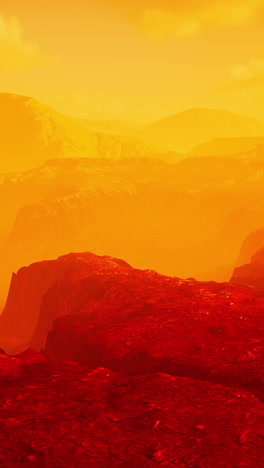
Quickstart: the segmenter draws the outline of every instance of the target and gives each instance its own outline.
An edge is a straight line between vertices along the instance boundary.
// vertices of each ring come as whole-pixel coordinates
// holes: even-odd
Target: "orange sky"
[[[204,107],[223,108],[264,119],[264,0],[224,0],[220,2],[205,0],[187,0],[183,2],[172,0],[99,0],[95,1],[87,0],[64,1],[60,0],[11,0],[0,5],[0,91],[30,95],[65,113],[83,117],[143,121],[152,121],[191,107]]]

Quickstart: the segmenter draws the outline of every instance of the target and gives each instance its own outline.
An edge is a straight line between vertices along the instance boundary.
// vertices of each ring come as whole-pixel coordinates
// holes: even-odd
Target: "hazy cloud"
[[[232,99],[240,98],[244,102],[248,102],[248,105],[252,104],[256,98],[259,106],[259,99],[264,96],[264,56],[258,56],[251,59],[246,63],[242,64],[242,63],[233,65],[230,69],[226,79],[216,85],[216,86],[212,91],[219,95],[232,97]]]
[[[256,57],[251,59],[248,63],[244,64],[238,64],[233,66],[230,71],[230,77],[229,81],[234,82],[238,84],[245,85],[251,84],[254,85],[258,82],[262,81],[263,84],[264,80],[264,57]]]
[[[0,70],[16,70],[28,68],[33,66],[39,61],[40,55],[39,49],[37,45],[28,41],[24,38],[22,25],[16,16],[4,17],[0,12]]]
[[[122,0],[103,0],[108,4],[117,7],[128,19],[134,23],[150,37],[154,39],[159,39],[169,37],[182,37],[192,35],[201,31],[248,24],[255,19],[260,9],[264,7],[264,0],[162,0]]]

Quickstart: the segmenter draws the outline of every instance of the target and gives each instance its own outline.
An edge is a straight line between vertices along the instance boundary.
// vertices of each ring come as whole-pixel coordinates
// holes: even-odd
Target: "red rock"
[[[29,309],[37,326],[30,343],[31,347],[38,349],[44,347],[47,336],[46,353],[53,359],[80,362],[91,369],[101,366],[128,373],[139,373],[160,371],[171,374],[241,386],[249,389],[262,398],[264,394],[264,379],[262,365],[264,358],[264,341],[263,330],[264,298],[263,293],[253,288],[224,283],[202,282],[167,277],[149,270],[142,271],[134,269],[121,260],[86,253],[64,256],[55,261],[36,264],[21,271],[16,287],[10,289],[10,301],[15,307],[6,310],[5,319],[8,324],[21,322]],[[52,272],[48,279],[53,282],[45,295],[41,290],[32,302],[27,293],[35,279],[45,285],[50,266]],[[24,307],[19,308],[20,295],[25,298]],[[28,289],[23,293],[23,284],[28,284]],[[60,276],[54,279],[53,272],[59,272]],[[25,324],[23,333],[29,334]]]
[[[199,430],[203,430],[206,428],[201,424],[199,424],[194,427]]]
[[[24,267],[19,270],[17,274],[13,274],[6,306],[0,318],[0,342],[5,344],[6,349],[10,353],[18,352],[26,347],[36,327],[40,311],[41,303],[43,297],[48,290],[56,281],[60,276],[77,268],[80,267],[81,263],[86,263],[88,269],[88,264],[93,263],[93,269],[100,258],[92,254],[71,254],[61,257],[54,261],[47,261],[35,263],[28,267]],[[112,259],[112,268],[118,268],[118,260]],[[111,269],[111,258],[108,256],[107,264],[109,269]],[[123,265],[129,267],[125,262],[119,261]]]
[[[195,466],[203,468],[220,468],[224,466],[254,468],[264,466],[263,436],[264,404],[247,392],[240,390],[241,399],[236,397],[236,389],[208,382],[204,382],[162,374],[154,374],[126,376],[102,368],[91,372],[79,365],[74,366],[63,363],[38,363],[26,361],[24,370],[18,381],[11,368],[8,384],[0,387],[0,403],[10,398],[14,403],[8,412],[0,409],[1,431],[1,462],[3,467],[21,468],[21,462],[29,462],[36,468],[47,466],[65,468],[83,466],[98,468],[127,466],[131,468],[137,466],[144,468],[160,466],[179,467]],[[39,383],[33,394],[26,388],[31,381]],[[60,379],[52,383],[53,374],[60,374]],[[195,428],[199,428],[199,440]]]
[[[60,360],[77,361],[92,368],[103,366],[127,373],[140,373],[158,371],[205,380],[205,379],[249,388],[257,394],[263,397],[264,383],[262,364],[264,357],[263,317],[264,309],[264,296],[260,291],[247,287],[236,286],[228,283],[219,284],[211,282],[207,283],[167,277],[149,270],[143,271],[120,266],[114,269],[108,267],[108,261],[104,258],[97,257],[97,262],[77,265],[71,272],[60,277],[43,298],[38,325],[33,338],[38,338],[38,347],[42,346],[48,331],[46,351],[50,357]]]

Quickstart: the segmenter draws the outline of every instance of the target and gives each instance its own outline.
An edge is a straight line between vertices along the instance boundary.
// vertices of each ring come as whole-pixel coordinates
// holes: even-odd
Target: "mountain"
[[[82,125],[82,126],[90,131],[95,132],[115,134],[120,135],[131,136],[135,137],[138,131],[142,130],[147,124],[143,124],[135,122],[130,122],[114,120],[106,120],[84,119],[78,119],[78,123]]]
[[[192,149],[188,154],[189,157],[214,156],[224,156],[236,155],[239,157],[247,156],[248,154],[253,152],[260,145],[264,145],[264,137],[246,137],[234,138],[230,137],[228,138],[215,138],[208,142],[200,144]]]
[[[237,161],[210,160],[210,168],[207,161],[187,160],[179,164],[167,164],[163,161],[152,159],[124,159],[117,161],[106,159],[69,158],[52,160],[33,170],[0,177],[0,198],[2,210],[0,253],[3,265],[1,270],[0,287],[2,301],[10,280],[11,274],[22,266],[44,258],[51,259],[71,251],[84,251],[88,249],[96,253],[125,258],[132,264],[139,268],[154,268],[164,273],[186,277],[195,275],[198,269],[209,270],[214,259],[211,250],[211,244],[227,216],[236,205],[236,200],[226,203],[225,179],[230,177],[227,168],[240,177],[247,169]],[[207,188],[209,182],[217,185],[209,190]],[[224,187],[224,196],[220,196],[222,183]],[[212,192],[219,194],[212,197]],[[209,175],[213,169],[214,176]]]
[[[135,138],[108,134],[100,132],[93,132],[86,129],[76,120],[61,114],[29,97],[3,93],[0,97],[0,148],[2,156],[0,166],[0,172],[15,172],[32,168],[52,158],[65,157],[113,158],[117,159],[125,157],[137,157],[151,154],[155,152],[154,147]]]
[[[152,144],[160,145],[174,151],[183,152],[187,152],[191,150],[196,146],[216,138],[237,137],[264,137],[264,123],[254,119],[230,112],[222,110],[208,109],[198,109],[187,110],[165,118],[147,126],[137,134]]]

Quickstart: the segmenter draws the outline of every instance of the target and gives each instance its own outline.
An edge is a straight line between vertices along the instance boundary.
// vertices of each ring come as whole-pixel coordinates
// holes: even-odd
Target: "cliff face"
[[[247,236],[243,242],[236,262],[236,267],[238,267],[248,263],[250,263],[252,256],[264,246],[264,228],[261,228],[247,235]]]
[[[207,283],[167,277],[150,270],[135,270],[121,260],[86,253],[69,255],[52,262],[46,262],[24,269],[27,278],[20,287],[16,280],[16,289],[11,288],[8,307],[3,317],[6,325],[1,327],[3,331],[16,322],[23,325],[16,327],[16,336],[12,338],[28,339],[31,333],[30,346],[39,349],[43,346],[49,356],[58,360],[71,360],[93,368],[103,366],[127,373],[162,372],[199,379],[244,386],[259,394],[264,395],[264,383],[261,364],[264,358],[263,320],[264,306],[264,295],[257,289],[225,283],[219,284],[211,282]],[[36,276],[42,287],[31,300],[27,292],[34,284]],[[20,301],[24,307],[19,307]],[[24,284],[28,285],[25,291]]]
[[[264,291],[264,247],[255,253],[251,259],[250,263],[235,268],[231,280],[232,283],[240,285],[249,285],[254,286]]]
[[[92,254],[71,254],[53,261],[48,261],[36,263],[20,269],[17,274],[13,274],[10,286],[9,293],[6,305],[0,319],[0,339],[3,347],[10,351],[25,345],[31,338],[38,321],[41,306],[42,298],[52,285],[57,281],[59,277],[67,273],[81,270],[81,265],[84,264],[87,272],[89,269],[89,265],[93,265],[93,270],[98,262],[98,257]],[[113,261],[114,268],[117,264]]]

